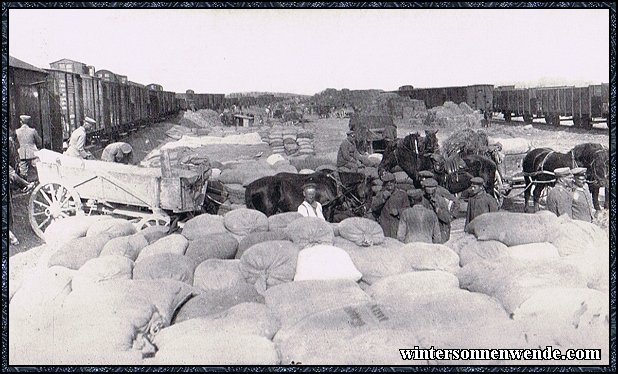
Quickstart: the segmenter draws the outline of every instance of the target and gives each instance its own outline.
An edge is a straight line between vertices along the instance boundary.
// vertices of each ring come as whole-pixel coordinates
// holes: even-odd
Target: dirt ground
[[[524,122],[512,122],[508,124],[503,122],[497,122],[485,130],[489,136],[502,137],[519,137],[529,139],[534,147],[549,147],[555,150],[564,152],[581,143],[590,142],[605,144],[609,146],[609,131],[596,129],[588,131],[566,127],[548,127],[541,123],[535,123],[532,129],[524,129]],[[304,124],[305,128],[314,131],[316,156],[326,158],[334,162],[339,146],[344,139],[348,126],[349,119],[339,119],[335,118],[319,119],[314,117]],[[19,246],[9,246],[9,255],[24,251],[43,243],[31,230],[28,219],[28,194],[17,193],[13,195],[12,201],[14,222],[12,230],[21,242]],[[133,146],[136,160],[141,160],[152,150],[166,142],[175,140],[166,136],[165,132],[179,122],[179,116],[137,131],[124,140]],[[222,162],[253,158],[267,158],[270,154],[268,146],[217,146],[211,147],[212,151],[209,155],[212,160]],[[403,137],[409,133],[416,131],[423,132],[424,128],[416,127],[399,120],[398,127],[398,136]],[[503,208],[514,211],[523,211],[523,198],[519,197],[511,200],[506,199]],[[440,128],[437,135],[442,142],[457,129]],[[453,233],[459,232],[463,227],[463,219],[460,218],[453,223]],[[507,170],[507,175],[515,175],[520,170]],[[96,156],[100,156],[102,149],[92,151]],[[516,195],[517,191],[511,193]]]

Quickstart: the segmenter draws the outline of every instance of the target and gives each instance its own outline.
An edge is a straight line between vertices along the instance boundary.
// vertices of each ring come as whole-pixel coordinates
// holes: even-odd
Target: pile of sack
[[[9,258],[11,279],[9,364],[255,365],[299,364],[308,365],[403,365],[399,348],[472,348],[601,348],[605,357],[598,364],[607,364],[609,321],[607,262],[607,237],[593,225],[540,214],[491,213],[480,216],[470,224],[471,233],[444,244],[402,243],[385,236],[377,222],[362,218],[348,218],[337,225],[291,212],[268,217],[254,210],[238,209],[221,216],[204,214],[187,221],[179,235],[155,227],[138,232],[122,220],[95,217],[67,222],[66,228],[50,227],[47,247]],[[565,361],[509,361],[486,358],[474,364],[561,364]],[[446,358],[414,361],[415,365],[452,365],[464,362]],[[33,261],[38,264],[30,268],[24,263]]]
[[[296,126],[289,126],[283,127],[275,126],[270,131],[268,135],[268,141],[273,154],[300,155],[311,155],[315,154],[313,137],[314,138],[313,132]]]

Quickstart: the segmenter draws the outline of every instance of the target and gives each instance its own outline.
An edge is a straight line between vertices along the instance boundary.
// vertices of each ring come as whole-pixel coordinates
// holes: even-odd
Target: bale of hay
[[[141,261],[136,264],[133,270],[133,279],[170,279],[182,282],[189,285],[193,285],[194,274],[196,263],[189,257],[174,253],[161,253],[146,257]]]
[[[265,214],[256,210],[248,209],[238,209],[227,213],[224,217],[224,224],[227,229],[234,234],[244,236],[254,232],[268,231],[268,219]]]
[[[199,264],[195,269],[193,286],[205,291],[220,291],[234,288],[237,284],[246,282],[240,269],[240,260],[232,260],[210,259]]]
[[[88,229],[86,236],[95,236],[101,234],[107,234],[111,238],[131,235],[136,233],[136,230],[132,223],[123,219],[113,219],[100,220],[92,224]]]
[[[237,259],[240,259],[244,253],[251,247],[256,244],[268,241],[287,240],[287,235],[284,230],[278,229],[278,230],[263,232],[255,232],[248,235],[242,239],[238,245],[238,249],[234,257]]]
[[[351,305],[358,305],[367,303],[371,301],[370,297],[360,289],[360,288],[354,281],[348,280],[313,280],[309,281],[298,281],[282,284],[268,289],[264,295],[266,304],[275,314],[279,319],[282,325],[286,327],[293,326],[304,318],[319,311]]]
[[[133,261],[125,256],[119,255],[106,255],[101,257],[95,258],[88,261],[75,273],[72,279],[72,290],[77,290],[89,287],[94,284],[114,279],[132,279],[133,275]]]
[[[368,246],[380,244],[384,242],[384,233],[380,225],[376,222],[365,218],[355,217],[347,218],[340,222],[338,226],[340,236],[351,241],[360,246]]]
[[[474,239],[470,243],[462,248],[459,253],[460,263],[462,267],[470,263],[480,261],[493,259],[508,255],[508,251],[509,247],[498,241],[493,240],[485,241],[477,241],[473,235],[469,235]],[[510,248],[516,248],[515,246]]]
[[[209,259],[230,259],[234,258],[238,247],[238,242],[230,233],[221,233],[217,234],[212,234],[198,238],[189,242],[185,255],[193,260],[197,265]]]
[[[204,335],[209,335],[215,333],[256,335],[271,339],[279,329],[280,323],[274,315],[264,304],[251,302],[237,304],[226,311],[209,316],[183,321],[162,329],[155,337],[153,342],[159,350],[165,349],[167,344],[180,336],[184,336],[192,332],[199,332]]]
[[[506,254],[514,258],[525,260],[530,260],[532,261],[541,259],[554,258],[559,257],[559,253],[555,246],[549,243],[533,243],[516,246],[507,247]]]
[[[483,214],[477,217],[469,223],[468,231],[476,236],[478,240],[497,240],[508,246],[514,246],[518,245],[551,241],[550,236],[557,219],[556,215],[546,212],[533,214],[505,212],[501,211],[497,212]],[[512,227],[518,229],[508,230],[504,227]]]
[[[418,346],[418,342],[414,336],[407,331],[400,329],[402,319],[401,315],[387,306],[367,303],[365,304],[344,306],[319,312],[307,317],[294,326],[283,329],[274,337],[280,352],[282,363],[291,364],[298,362],[308,365],[399,365],[402,360],[398,350],[402,347],[413,347]],[[427,365],[426,361],[415,361],[415,365]]]
[[[299,250],[298,246],[288,241],[269,241],[254,245],[243,254],[240,260],[240,270],[245,280],[249,283],[254,285],[258,293],[262,294],[269,288],[279,284],[292,281],[296,271],[297,259]]]
[[[264,337],[252,335],[232,334],[217,333],[204,335],[198,331],[189,332],[166,343],[165,348],[158,351],[152,362],[155,365],[178,365],[178,364],[199,366],[210,365],[276,365],[280,363],[277,351],[273,343]]]
[[[169,226],[150,226],[141,230],[138,234],[140,234],[147,240],[148,244],[152,244],[159,239],[169,234]]]
[[[258,294],[253,285],[248,284],[244,283],[238,283],[234,286],[226,289],[205,291],[189,300],[180,308],[175,317],[174,323],[178,323],[189,320],[198,318],[202,318],[219,314],[241,303],[264,303],[264,297]]]
[[[432,244],[428,243],[414,242],[405,245],[402,249],[402,251],[406,252],[406,258],[409,265],[415,270],[440,270],[455,273],[459,270],[459,256],[449,248],[441,244]]]
[[[332,228],[329,223],[319,218],[311,217],[302,217],[288,224],[286,231],[289,238],[296,244],[302,248],[316,244],[325,244],[332,245],[334,237],[334,233]]]
[[[44,237],[45,243],[52,244],[64,242],[86,236],[89,228],[95,223],[101,220],[110,219],[112,218],[110,216],[102,215],[96,215],[92,216],[80,216],[70,217],[52,222],[45,230]]]
[[[225,233],[228,231],[225,227],[223,217],[216,215],[206,214],[202,214],[191,219],[185,223],[181,234],[188,239],[193,240],[200,237],[220,233]]]
[[[386,277],[372,284],[365,292],[379,303],[390,304],[401,298],[409,298],[418,297],[425,294],[458,289],[459,287],[459,281],[457,277],[450,273],[442,271],[417,271],[398,274]]]
[[[152,244],[145,247],[141,250],[136,260],[138,262],[149,256],[158,254],[163,253],[173,253],[181,255],[185,255],[184,254],[190,242],[182,235],[178,234],[172,234],[158,240]]]
[[[117,237],[110,240],[105,244],[99,256],[116,255],[123,256],[133,261],[135,261],[141,250],[147,246],[148,242],[145,236],[141,232],[128,236]]]
[[[511,313],[524,301],[540,290],[555,287],[586,287],[587,282],[585,278],[576,267],[562,262],[561,259],[547,259],[535,261],[525,261],[514,259],[510,257],[502,257],[497,259],[474,262],[463,267],[457,275],[460,281],[460,287],[475,292],[480,292],[493,297],[500,301],[506,310]]]
[[[89,260],[98,257],[106,243],[110,240],[110,236],[107,233],[94,236],[88,236],[71,240],[62,245],[59,249],[50,256],[48,266],[62,266],[70,269],[77,270],[85,264]]]
[[[269,231],[273,231],[282,229],[286,229],[289,224],[294,221],[298,219],[304,217],[300,213],[296,212],[284,212],[286,213],[281,213],[273,215],[268,218],[268,223]]]
[[[313,280],[330,280],[345,279],[355,281],[361,280],[362,275],[354,265],[349,255],[342,249],[327,245],[317,245],[301,250],[299,253],[294,281]]]
[[[456,154],[464,155],[479,154],[485,154],[487,151],[489,143],[487,135],[484,131],[478,130],[477,131],[467,128],[465,128],[458,131],[454,132],[446,139],[442,142],[441,147],[443,154],[450,157]]]

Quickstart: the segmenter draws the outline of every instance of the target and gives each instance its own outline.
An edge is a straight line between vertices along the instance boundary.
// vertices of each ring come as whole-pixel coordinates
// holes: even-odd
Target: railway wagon
[[[554,87],[530,88],[499,87],[494,92],[494,111],[503,113],[506,121],[510,121],[512,116],[521,116],[526,123],[530,123],[536,118],[544,118],[547,124],[558,125],[562,121],[561,117],[571,117],[576,127],[590,128],[596,119],[606,120],[608,116],[609,90],[609,84],[602,84],[583,87],[568,86]]]

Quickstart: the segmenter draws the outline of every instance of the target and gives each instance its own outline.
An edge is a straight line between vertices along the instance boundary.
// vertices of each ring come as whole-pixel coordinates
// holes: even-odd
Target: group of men
[[[588,222],[592,222],[594,218],[594,207],[591,194],[587,188],[586,179],[586,168],[578,167],[572,169],[565,167],[563,168],[558,168],[554,170],[555,179],[555,185],[547,195],[547,209],[558,216],[565,214],[575,220],[580,220]]]
[[[64,153],[65,155],[85,159],[94,159],[93,155],[85,149],[87,134],[96,124],[95,120],[89,117],[85,117],[83,124],[73,131],[69,140],[68,147]],[[133,149],[128,143],[122,142],[117,142],[107,145],[103,152],[102,151],[101,160],[103,161],[129,164],[133,162]]]

